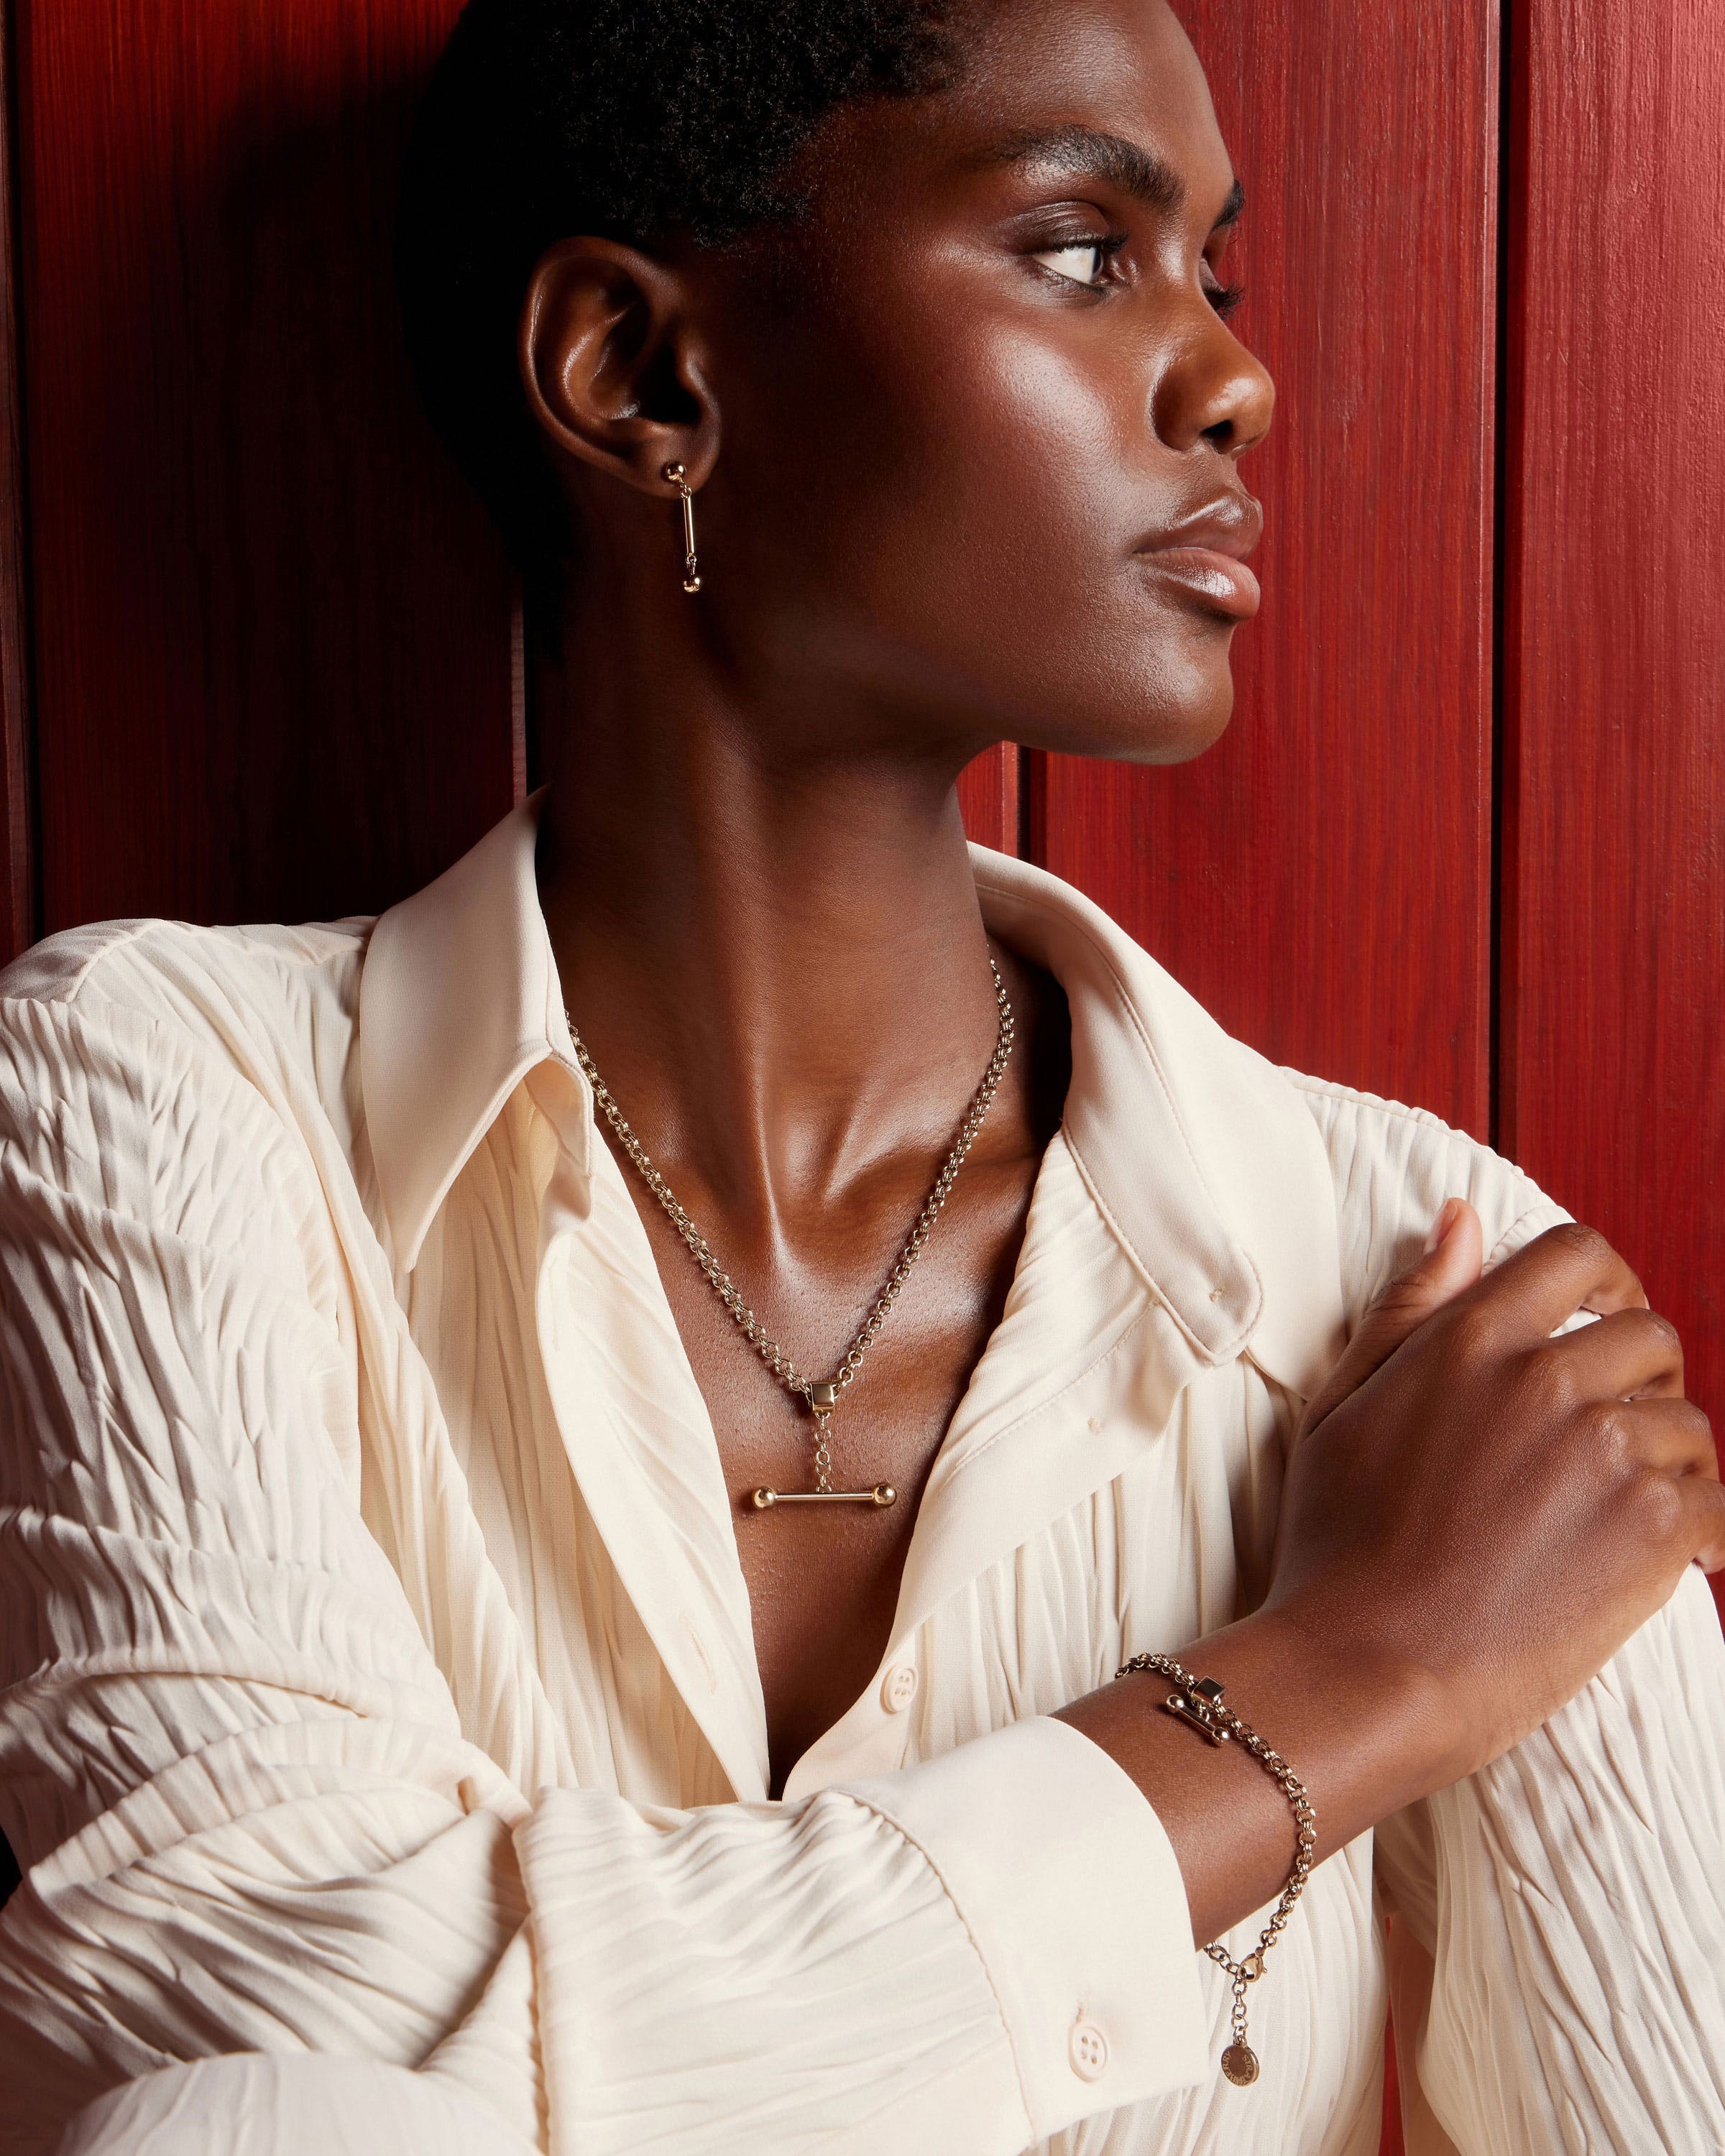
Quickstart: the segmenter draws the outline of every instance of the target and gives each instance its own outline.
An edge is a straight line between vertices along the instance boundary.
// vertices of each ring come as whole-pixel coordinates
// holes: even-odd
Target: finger
[[[1624,1402],[1620,1411],[1625,1414],[1635,1457],[1644,1466],[1677,1476],[1694,1476],[1717,1481],[1719,1474],[1718,1460],[1709,1419],[1696,1404],[1680,1399],[1651,1398]]]
[[[1637,1395],[1681,1399],[1684,1394],[1684,1358],[1681,1338],[1668,1320],[1645,1308],[1626,1308],[1603,1316],[1594,1323],[1553,1338],[1548,1345],[1583,1397],[1627,1399]]]
[[[1678,1486],[1683,1504],[1682,1529],[1685,1544],[1707,1573],[1725,1569],[1725,1487],[1717,1480],[1694,1476],[1683,1478]]]
[[[1478,1214],[1468,1201],[1454,1197],[1445,1201],[1434,1224],[1431,1242],[1421,1257],[1384,1286],[1367,1310],[1339,1359],[1307,1406],[1301,1421],[1301,1430],[1310,1430],[1362,1384],[1434,1312],[1479,1279],[1484,1238]]]
[[[1502,1260],[1457,1301],[1465,1303],[1487,1299],[1513,1319],[1512,1332],[1529,1345],[1548,1336],[1580,1309],[1606,1314],[1625,1309],[1648,1307],[1640,1279],[1602,1234],[1584,1224],[1571,1221],[1550,1228]]]

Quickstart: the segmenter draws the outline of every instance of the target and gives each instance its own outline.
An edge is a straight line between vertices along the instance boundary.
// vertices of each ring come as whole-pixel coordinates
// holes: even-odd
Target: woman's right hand
[[[1464,1200],[1448,1201],[1448,1235],[1379,1296],[1299,1424],[1290,1455],[1265,1615],[1275,1614],[1315,1643],[1321,1666],[1347,1667],[1361,1686],[1378,1673],[1397,1688],[1414,1674],[1433,1702],[1431,1788],[1474,1771],[1526,1737],[1573,1697],[1673,1593],[1687,1563],[1725,1567],[1725,1502],[1707,1416],[1684,1397],[1682,1351],[1674,1327],[1651,1311],[1636,1276],[1601,1234],[1579,1223],[1554,1226],[1482,1276],[1479,1217]],[[1579,1310],[1600,1312],[1598,1322],[1550,1337]]]

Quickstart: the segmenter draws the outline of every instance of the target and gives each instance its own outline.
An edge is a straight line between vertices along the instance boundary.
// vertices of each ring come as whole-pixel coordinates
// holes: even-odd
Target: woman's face
[[[1181,761],[1217,737],[1231,713],[1230,642],[1257,599],[1245,562],[1261,521],[1239,465],[1271,424],[1273,384],[1230,329],[1225,253],[1240,197],[1197,57],[1165,0],[982,0],[960,18],[974,28],[959,86],[917,100],[871,100],[833,114],[792,171],[813,198],[794,228],[760,230],[702,270],[691,256],[709,333],[707,377],[719,413],[718,454],[696,503],[706,590],[736,662],[809,696],[834,728],[902,726],[958,757],[994,740],[1141,762]]]

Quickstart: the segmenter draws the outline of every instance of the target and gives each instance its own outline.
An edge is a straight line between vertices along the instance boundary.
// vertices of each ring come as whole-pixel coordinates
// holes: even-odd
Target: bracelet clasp
[[[1166,1709],[1201,1732],[1213,1746],[1230,1741],[1230,1732],[1217,1720],[1214,1710],[1221,1704],[1224,1686],[1212,1678],[1194,1678],[1185,1691],[1170,1693],[1164,1702]]]

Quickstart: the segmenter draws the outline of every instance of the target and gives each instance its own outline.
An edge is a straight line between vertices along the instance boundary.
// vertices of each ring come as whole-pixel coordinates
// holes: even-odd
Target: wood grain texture
[[[1483,1137],[1487,1132],[1491,896],[1491,430],[1494,398],[1497,24],[1494,0],[1393,0],[1365,11],[1335,0],[1181,0],[1250,203],[1237,248],[1249,293],[1239,324],[1278,380],[1277,422],[1245,470],[1267,508],[1264,614],[1236,636],[1237,714],[1223,741],[1192,766],[1154,771],[1055,760],[1031,773],[1029,825],[1033,854],[1092,893],[1229,1027],[1279,1061],[1423,1105]]]
[[[32,793],[28,570],[23,520],[24,481],[22,440],[22,394],[18,344],[17,199],[11,111],[12,108],[11,10],[0,0],[0,839],[6,851],[0,869],[0,963],[25,947],[36,936],[34,805]],[[0,1891],[4,1887],[4,1866],[0,1865]]]
[[[517,766],[511,718],[510,584],[488,526],[418,413],[399,346],[387,259],[399,147],[412,92],[457,12],[456,0],[279,0],[260,8],[202,0],[16,0],[32,562],[44,926],[146,911],[199,919],[296,918],[374,908],[429,878],[510,807]]]
[[[1011,745],[1003,745],[975,759],[961,776],[958,791],[967,834],[973,841],[1009,853],[1019,852],[1019,788],[1020,752]]]
[[[1719,424],[1725,329],[1725,167],[1718,120],[1725,88],[1725,16],[1714,0],[1676,0],[1652,11],[1616,0],[1522,0],[1512,72],[1512,192],[1522,198],[1513,234],[1507,459],[1502,1053],[1502,1143],[1555,1198],[1610,1236],[1685,1338],[1687,1387],[1725,1435],[1725,431]]]
[[[0,963],[34,940],[34,829],[29,783],[30,715],[28,706],[27,576],[23,516],[22,416],[17,336],[16,194],[11,111],[10,19],[7,6],[0,3],[0,840],[6,850],[0,868]],[[19,1884],[19,1871],[6,1839],[0,1835],[0,1907]]]

